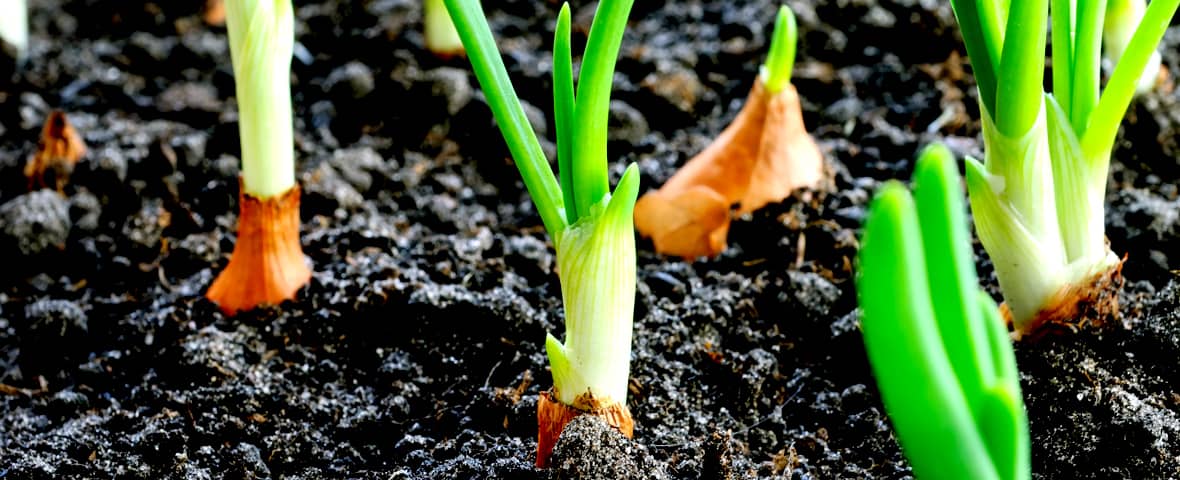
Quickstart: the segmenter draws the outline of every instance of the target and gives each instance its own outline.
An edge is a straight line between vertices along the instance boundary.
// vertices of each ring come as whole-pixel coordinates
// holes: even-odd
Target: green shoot
[[[559,179],[554,175],[511,84],[478,0],[445,0],[475,72],[534,203],[556,247],[565,310],[566,340],[564,344],[551,335],[546,340],[558,399],[564,404],[583,409],[587,395],[597,402],[625,402],[629,368],[636,267],[632,213],[638,192],[638,172],[634,164],[628,167],[612,195],[608,193],[606,135],[611,85],[623,34],[633,0],[604,0],[600,3],[590,33],[578,84],[574,88],[571,46],[569,5],[563,6],[557,23],[554,53],[554,101],[557,128]]]
[[[243,188],[244,192],[260,199],[267,199],[286,192],[295,186],[293,126],[290,87],[290,68],[294,44],[294,18],[291,0],[225,0],[227,28],[234,74],[239,114],[239,128],[241,144]]]
[[[959,179],[953,156],[943,145],[928,146],[917,161],[913,196],[897,181],[884,185],[871,206],[862,239],[856,283],[862,314],[862,328],[867,351],[886,408],[917,479],[1025,480],[1031,477],[1029,434],[1013,352],[994,301],[978,287]]]
[[[968,184],[979,236],[992,259],[1018,334],[1025,333],[1045,321],[1064,320],[1044,317],[1043,312],[1069,312],[1061,303],[1085,297],[1092,280],[1114,269],[1119,261],[1106,244],[1104,232],[1104,199],[1110,154],[1118,127],[1134,93],[1136,85],[1180,0],[1158,0],[1151,2],[1135,30],[1105,89],[1100,89],[1101,32],[1107,10],[1105,2],[1096,0],[1051,0],[1034,0],[1011,3],[1005,0],[952,0],[977,80],[984,127],[985,161],[968,160]],[[1054,95],[1043,92],[1045,28],[1052,20],[1052,66]]]
[[[769,53],[766,63],[762,70],[762,79],[769,93],[774,94],[782,91],[790,82],[795,60],[797,43],[797,28],[795,16],[790,8],[784,5],[779,10],[776,20]]]

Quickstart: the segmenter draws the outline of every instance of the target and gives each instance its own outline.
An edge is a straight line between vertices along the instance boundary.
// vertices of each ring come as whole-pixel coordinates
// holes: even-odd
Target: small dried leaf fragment
[[[24,174],[28,180],[29,189],[50,187],[48,176],[52,173],[53,185],[57,191],[62,192],[77,162],[84,157],[87,151],[86,145],[77,131],[73,128],[64,112],[54,109],[47,118],[43,128],[36,152],[29,159],[24,169]]]

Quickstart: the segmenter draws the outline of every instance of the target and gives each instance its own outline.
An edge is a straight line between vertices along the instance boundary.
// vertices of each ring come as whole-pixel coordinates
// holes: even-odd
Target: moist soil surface
[[[934,1],[827,0],[790,2],[799,18],[800,46],[794,81],[803,99],[805,121],[826,155],[836,189],[768,206],[732,224],[727,252],[715,259],[690,263],[657,255],[641,240],[629,404],[636,420],[632,442],[592,419],[579,419],[562,436],[550,470],[534,470],[536,394],[552,386],[543,344],[546,332],[561,336],[563,316],[553,251],[464,58],[441,60],[423,50],[420,3],[414,0],[298,1],[293,84],[299,181],[303,185],[302,243],[316,273],[295,301],[227,318],[202,293],[227,262],[236,236],[239,143],[232,72],[224,30],[201,22],[202,1],[34,0],[29,61],[15,73],[9,60],[0,79],[0,445],[0,478],[397,478],[908,478],[911,474],[882,407],[862,346],[852,278],[858,233],[871,194],[888,178],[908,179],[915,153],[929,141],[946,140],[959,155],[981,155],[975,90],[950,8]],[[1180,98],[1167,85],[1131,107],[1113,160],[1107,220],[1112,249],[1126,258],[1120,316],[1016,345],[1023,391],[1029,413],[1035,479],[1159,479],[1180,477],[1180,284],[1173,281],[1180,230]],[[733,119],[759,71],[777,4],[766,0],[637,2],[616,73],[609,149],[612,180],[632,161],[640,166],[644,191],[658,186]],[[549,53],[557,2],[506,0],[487,3],[510,73],[551,153],[553,139]],[[65,111],[90,148],[63,191],[30,191],[21,170],[35,149],[42,121],[55,107]],[[584,46],[594,3],[574,1],[574,49]],[[1165,39],[1165,68],[1180,73],[1180,29]],[[989,262],[977,247],[982,282],[998,296]]]

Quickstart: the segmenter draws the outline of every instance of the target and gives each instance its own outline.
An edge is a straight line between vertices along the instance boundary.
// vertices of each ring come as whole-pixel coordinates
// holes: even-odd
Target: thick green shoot
[[[763,67],[762,77],[768,93],[775,94],[783,90],[790,82],[795,60],[797,44],[797,26],[795,17],[789,6],[783,5],[779,10],[776,20],[767,61]]]
[[[887,411],[917,479],[1025,480],[1031,477],[1029,436],[1013,351],[994,301],[978,287],[959,178],[953,157],[945,147],[938,145],[925,149],[917,163],[912,195],[898,182],[886,183],[871,205],[858,257],[857,287],[865,345]]]
[[[1133,31],[1105,89],[1101,85],[1101,54],[1103,27],[1108,11],[1107,0],[951,0],[977,81],[984,134],[985,158],[983,164],[968,160],[968,183],[977,229],[994,265],[1018,333],[1039,324],[1041,312],[1061,311],[1062,291],[1085,287],[1091,279],[1112,269],[1119,261],[1106,244],[1104,229],[1104,199],[1111,149],[1120,123],[1140,79],[1180,0],[1154,0],[1129,31]],[[1048,25],[1052,23],[1052,95],[1044,92],[1044,52]]]
[[[291,0],[225,0],[227,31],[234,74],[239,116],[239,128],[241,144],[243,190],[247,193],[262,200],[287,192],[295,185],[293,126],[290,86],[290,68],[294,45],[294,16]]]
[[[515,93],[478,0],[445,0],[479,81],[530,194],[555,245],[565,311],[566,338],[564,344],[551,335],[546,342],[558,400],[578,408],[581,396],[589,393],[597,402],[626,401],[635,289],[636,259],[632,216],[638,193],[639,179],[636,165],[628,166],[613,194],[608,191],[607,146],[610,95],[616,62],[633,0],[603,0],[599,5],[590,32],[578,83],[574,84],[570,32],[570,8],[565,4],[558,17],[554,46],[554,104],[557,132],[559,172],[555,177]]]

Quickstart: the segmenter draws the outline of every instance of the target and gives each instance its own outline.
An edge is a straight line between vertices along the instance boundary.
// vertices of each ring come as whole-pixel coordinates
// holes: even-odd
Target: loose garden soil
[[[30,59],[22,70],[0,73],[0,446],[0,478],[268,478],[461,479],[474,478],[908,478],[911,474],[882,406],[862,347],[852,278],[859,229],[872,194],[883,180],[908,177],[915,153],[928,142],[946,140],[958,154],[981,155],[976,94],[950,8],[941,1],[789,0],[799,17],[801,45],[794,80],[804,100],[805,120],[835,173],[835,193],[789,198],[732,224],[728,250],[718,259],[690,263],[658,256],[641,241],[629,406],[637,422],[633,442],[588,419],[573,423],[558,446],[552,470],[534,470],[536,394],[552,386],[543,346],[545,332],[563,333],[555,255],[464,59],[439,60],[422,49],[420,3],[414,0],[297,0],[297,50],[292,69],[299,177],[304,189],[302,239],[316,273],[295,301],[226,319],[202,294],[233,250],[237,210],[238,140],[233,81],[224,30],[201,23],[201,1],[33,0]],[[1121,317],[1016,345],[1032,436],[1035,479],[1159,479],[1180,477],[1180,287],[1172,272],[1180,266],[1180,95],[1165,87],[1132,106],[1113,161],[1107,220],[1113,251],[1127,255]],[[632,161],[640,165],[644,190],[657,187],[735,117],[764,57],[775,1],[686,0],[636,3],[615,81],[610,152],[613,179]],[[512,77],[552,151],[550,52],[556,0],[485,1]],[[22,171],[44,119],[54,107],[65,110],[90,147],[62,196],[50,189],[29,193]],[[575,49],[583,45],[595,3],[575,0]],[[1180,74],[1180,28],[1165,38],[1165,67]],[[977,248],[982,282],[998,295],[987,257]]]

